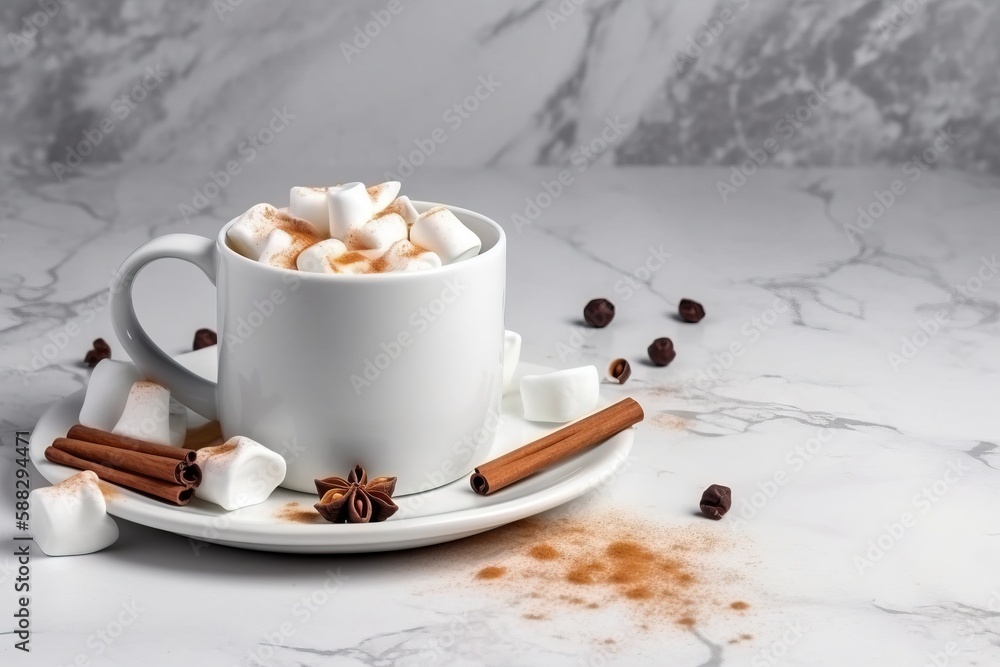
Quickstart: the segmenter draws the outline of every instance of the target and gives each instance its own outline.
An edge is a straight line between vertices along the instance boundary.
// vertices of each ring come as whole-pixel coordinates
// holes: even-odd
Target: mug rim
[[[442,205],[454,213],[476,218],[490,227],[497,233],[498,237],[493,246],[473,257],[438,267],[416,271],[391,271],[367,274],[351,274],[341,273],[333,274],[294,270],[277,267],[251,259],[239,253],[230,247],[227,242],[227,231],[236,223],[240,216],[235,217],[223,226],[216,238],[216,244],[220,252],[232,256],[235,260],[249,263],[276,275],[296,275],[305,280],[320,280],[344,282],[360,281],[366,283],[388,280],[404,280],[408,277],[438,275],[461,270],[461,266],[488,261],[489,256],[502,252],[506,245],[506,233],[496,221],[478,212],[452,205],[418,200],[410,200],[417,207],[427,206],[426,210]]]

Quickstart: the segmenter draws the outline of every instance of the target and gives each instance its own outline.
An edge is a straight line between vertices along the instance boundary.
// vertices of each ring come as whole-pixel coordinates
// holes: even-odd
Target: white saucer
[[[597,447],[487,497],[473,493],[468,475],[444,487],[396,499],[400,509],[393,517],[383,523],[361,524],[298,523],[281,516],[288,503],[298,502],[301,510],[311,510],[318,499],[315,495],[277,489],[265,503],[230,512],[197,498],[187,506],[178,507],[123,489],[107,500],[108,512],[114,516],[202,541],[262,551],[310,553],[341,553],[388,551],[437,544],[473,535],[557,507],[613,479],[615,472],[626,459],[634,441],[634,429],[627,429]],[[82,390],[52,405],[41,417],[30,439],[30,458],[41,474],[51,483],[57,483],[79,471],[45,460],[44,450],[77,422],[84,395]],[[503,398],[502,423],[489,459],[508,452],[552,430],[553,425],[541,425],[523,420],[519,394],[515,391]],[[202,375],[214,380],[216,355],[191,353],[178,357],[179,362]],[[552,370],[523,362],[518,368],[518,376]]]

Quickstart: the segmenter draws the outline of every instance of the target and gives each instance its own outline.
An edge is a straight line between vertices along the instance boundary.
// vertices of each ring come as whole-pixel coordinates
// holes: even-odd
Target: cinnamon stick
[[[642,407],[632,398],[627,398],[608,407],[476,468],[471,480],[473,490],[480,495],[488,495],[535,473],[576,453],[601,443],[616,434],[640,422],[644,417]]]
[[[201,468],[195,464],[189,464],[185,461],[123,449],[67,438],[56,438],[52,446],[76,457],[129,472],[143,475],[168,482],[198,487],[201,481]]]
[[[194,488],[185,485],[175,484],[132,473],[119,470],[80,458],[51,446],[45,450],[45,457],[50,461],[81,470],[89,470],[95,472],[101,480],[112,483],[159,498],[178,505],[185,505],[190,502],[194,494]]]
[[[77,424],[69,429],[66,438],[97,444],[180,460],[193,463],[196,457],[196,451],[172,446],[152,443],[127,436],[120,435]]]

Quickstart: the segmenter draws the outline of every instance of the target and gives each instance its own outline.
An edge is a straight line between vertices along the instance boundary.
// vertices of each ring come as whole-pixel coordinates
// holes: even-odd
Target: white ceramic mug
[[[482,252],[476,257],[426,271],[357,275],[307,273],[276,268],[245,258],[227,245],[226,232],[235,220],[224,226],[215,240],[181,233],[157,238],[136,250],[121,266],[112,287],[111,313],[116,334],[142,373],[169,388],[174,397],[205,417],[219,420],[225,437],[245,435],[281,453],[288,463],[284,487],[314,494],[314,478],[345,475],[358,463],[375,476],[398,476],[397,494],[408,494],[452,482],[472,470],[488,454],[498,422],[502,389],[506,240],[500,225],[476,212],[448,206],[482,241]],[[137,321],[131,293],[132,279],[149,261],[173,257],[194,263],[217,285],[220,366],[217,385],[184,369],[153,343]],[[439,204],[413,202],[420,212]]]

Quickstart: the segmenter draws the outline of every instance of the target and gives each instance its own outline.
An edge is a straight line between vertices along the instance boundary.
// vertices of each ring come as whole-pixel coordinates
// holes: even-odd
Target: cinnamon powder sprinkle
[[[274,516],[279,519],[289,522],[307,524],[316,524],[325,522],[319,513],[313,509],[301,505],[297,502],[290,502],[285,504],[276,511]]]
[[[477,572],[476,577],[478,579],[486,579],[488,580],[501,578],[506,574],[507,569],[503,567],[489,566],[481,569]]]
[[[672,628],[690,630],[703,625],[702,633],[720,624],[732,624],[734,617],[724,612],[751,608],[733,592],[746,591],[746,570],[733,563],[733,553],[747,553],[745,537],[738,548],[727,534],[696,524],[665,526],[640,519],[623,519],[620,513],[575,518],[567,513],[523,520],[450,545],[447,552],[430,547],[424,553],[433,554],[435,566],[439,571],[442,558],[452,562],[457,572],[475,563],[469,575],[475,580],[502,579],[494,590],[499,596],[508,593],[511,606],[530,604],[522,613],[538,613],[538,602],[545,604],[547,621],[555,621],[566,614],[586,614],[592,623],[594,610],[625,610],[635,628],[654,630]],[[738,635],[747,628],[728,628],[730,638]],[[742,614],[740,623],[751,620]]]
[[[552,560],[558,558],[560,554],[555,548],[548,544],[542,544],[534,545],[529,551],[529,555],[533,558],[540,560]]]

